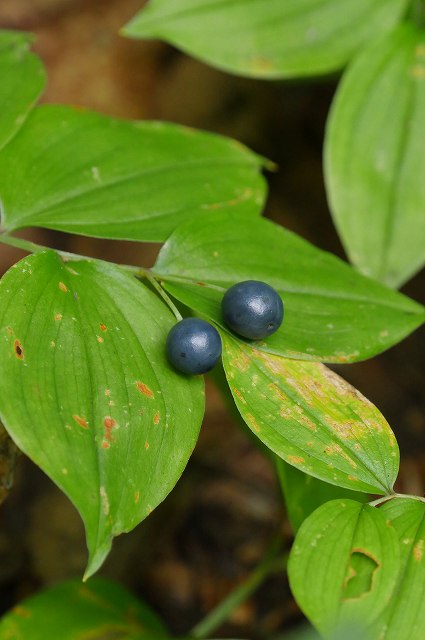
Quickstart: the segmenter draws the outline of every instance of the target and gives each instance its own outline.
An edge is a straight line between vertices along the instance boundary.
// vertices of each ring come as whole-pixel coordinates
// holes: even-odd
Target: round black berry
[[[167,338],[166,347],[167,356],[169,361],[177,370],[186,374],[203,374],[211,370],[216,364],[220,357],[222,349],[221,339],[217,330],[209,323],[201,319],[195,318],[186,318],[177,323],[170,331]]]
[[[245,338],[256,340],[264,338],[274,333],[280,326],[283,320],[284,310],[282,300],[276,290],[264,282],[249,280],[234,285],[227,290],[222,300],[222,312],[225,323],[232,331]]]

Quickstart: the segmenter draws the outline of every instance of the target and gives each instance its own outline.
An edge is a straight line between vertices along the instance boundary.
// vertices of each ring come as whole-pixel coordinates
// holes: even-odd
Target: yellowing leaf
[[[349,384],[322,364],[287,359],[260,351],[223,335],[223,362],[228,382],[238,409],[247,424],[260,440],[276,454],[299,469],[320,479],[349,489],[382,494],[391,493],[398,471],[399,455],[397,443],[393,433],[379,410]]]

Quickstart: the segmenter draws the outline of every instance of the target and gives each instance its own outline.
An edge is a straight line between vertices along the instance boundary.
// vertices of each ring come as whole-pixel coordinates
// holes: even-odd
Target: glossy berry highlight
[[[282,324],[284,313],[283,302],[276,290],[264,282],[252,280],[248,280],[236,284],[227,290],[222,300],[222,313],[225,324],[235,333],[245,338],[256,340],[265,338],[273,334]]]
[[[167,338],[166,347],[167,358],[172,366],[180,372],[193,375],[206,373],[215,367],[220,357],[222,350],[222,345],[220,336],[217,330],[209,323],[201,319],[195,318],[186,318],[177,323],[170,331]]]

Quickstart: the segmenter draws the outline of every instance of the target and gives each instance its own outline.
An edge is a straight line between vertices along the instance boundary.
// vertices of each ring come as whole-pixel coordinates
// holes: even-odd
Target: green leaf
[[[194,0],[151,0],[147,5],[123,30],[124,35],[135,38],[160,38],[221,69],[243,75],[266,78],[281,78],[321,74],[341,68],[367,40],[392,28],[401,17],[407,5],[408,0],[289,0]]]
[[[0,196],[3,214],[3,226],[8,230],[31,226],[39,226],[74,233],[113,239],[164,241],[179,224],[192,218],[200,222],[204,213],[212,210],[239,211],[255,216],[261,209],[265,194],[265,182],[260,172],[263,160],[235,141],[175,125],[156,122],[133,122],[117,120],[84,110],[59,106],[44,106],[35,110],[20,133],[0,155]]]
[[[0,30],[0,149],[5,146],[21,127],[45,87],[45,73],[43,65],[40,59],[29,51],[31,36],[23,33]]]
[[[262,218],[246,218],[239,215],[217,214],[203,218],[202,226],[196,220],[178,228],[161,250],[154,270],[164,278],[167,290],[180,301],[224,328],[220,307],[224,290],[237,282],[250,279],[266,281],[279,292],[285,302],[285,319],[280,329],[265,342],[260,342],[255,345],[262,350],[291,357],[332,362],[351,362],[371,357],[395,344],[425,321],[425,308],[409,299],[361,275],[337,258],[318,249],[280,226]]]
[[[223,335],[223,364],[232,394],[239,411],[250,428],[264,444],[276,454],[302,471],[333,484],[362,492],[383,494],[390,493],[398,472],[399,454],[394,434],[380,412],[354,388],[322,364],[287,359],[263,352]]]
[[[325,638],[332,637],[332,632],[336,627],[352,620],[367,624],[376,619],[390,599],[399,572],[399,556],[397,536],[378,509],[350,500],[336,500],[327,503],[315,511],[302,525],[296,537],[288,562],[288,575],[292,592],[302,610]]]
[[[353,491],[337,486],[328,483],[306,474],[301,471],[294,466],[288,464],[278,456],[274,456],[274,460],[281,489],[284,497],[287,514],[291,525],[294,532],[297,532],[304,520],[317,508],[328,501],[340,498],[351,499],[361,502],[368,502],[368,495]]]
[[[384,638],[388,640],[423,640],[425,624],[425,582],[424,578],[425,562],[425,505],[422,501],[406,498],[396,498],[384,504],[379,509],[385,518],[391,522],[398,536],[400,549],[401,565],[398,582],[391,601],[374,626],[374,638]]]
[[[85,638],[92,640],[104,640],[108,638],[120,640],[153,640],[169,638],[163,624],[149,608],[122,587],[108,580],[96,578],[85,585],[75,579],[53,587],[29,598],[6,614],[0,622],[0,640],[81,640]]]
[[[89,556],[87,576],[95,572],[109,552],[113,536],[132,529],[162,501],[178,481],[196,442],[204,408],[202,377],[182,377],[167,365],[164,346],[167,334],[174,321],[168,309],[153,293],[127,273],[112,265],[95,261],[63,262],[56,253],[50,251],[26,258],[9,270],[0,282],[0,416],[6,428],[20,449],[39,465],[70,498],[79,511],[85,523]]]
[[[425,31],[416,29],[413,25],[403,25],[386,37],[368,47],[355,61],[345,74],[338,90],[331,113],[326,136],[325,169],[329,199],[335,223],[350,259],[362,272],[395,287],[403,283],[425,264],[425,180],[425,159],[423,140],[425,125]]]

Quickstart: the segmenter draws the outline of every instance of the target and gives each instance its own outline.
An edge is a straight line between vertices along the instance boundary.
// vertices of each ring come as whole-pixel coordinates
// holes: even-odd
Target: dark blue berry
[[[177,370],[186,374],[203,374],[211,370],[216,364],[220,357],[222,349],[221,339],[217,330],[209,323],[201,319],[195,318],[186,318],[174,325],[170,331],[167,338],[166,347],[167,356],[169,361]]]
[[[283,320],[284,311],[282,300],[276,290],[264,282],[249,280],[236,284],[227,290],[222,300],[222,312],[225,323],[232,331],[245,338],[256,340],[266,338],[275,332],[280,326]]]

